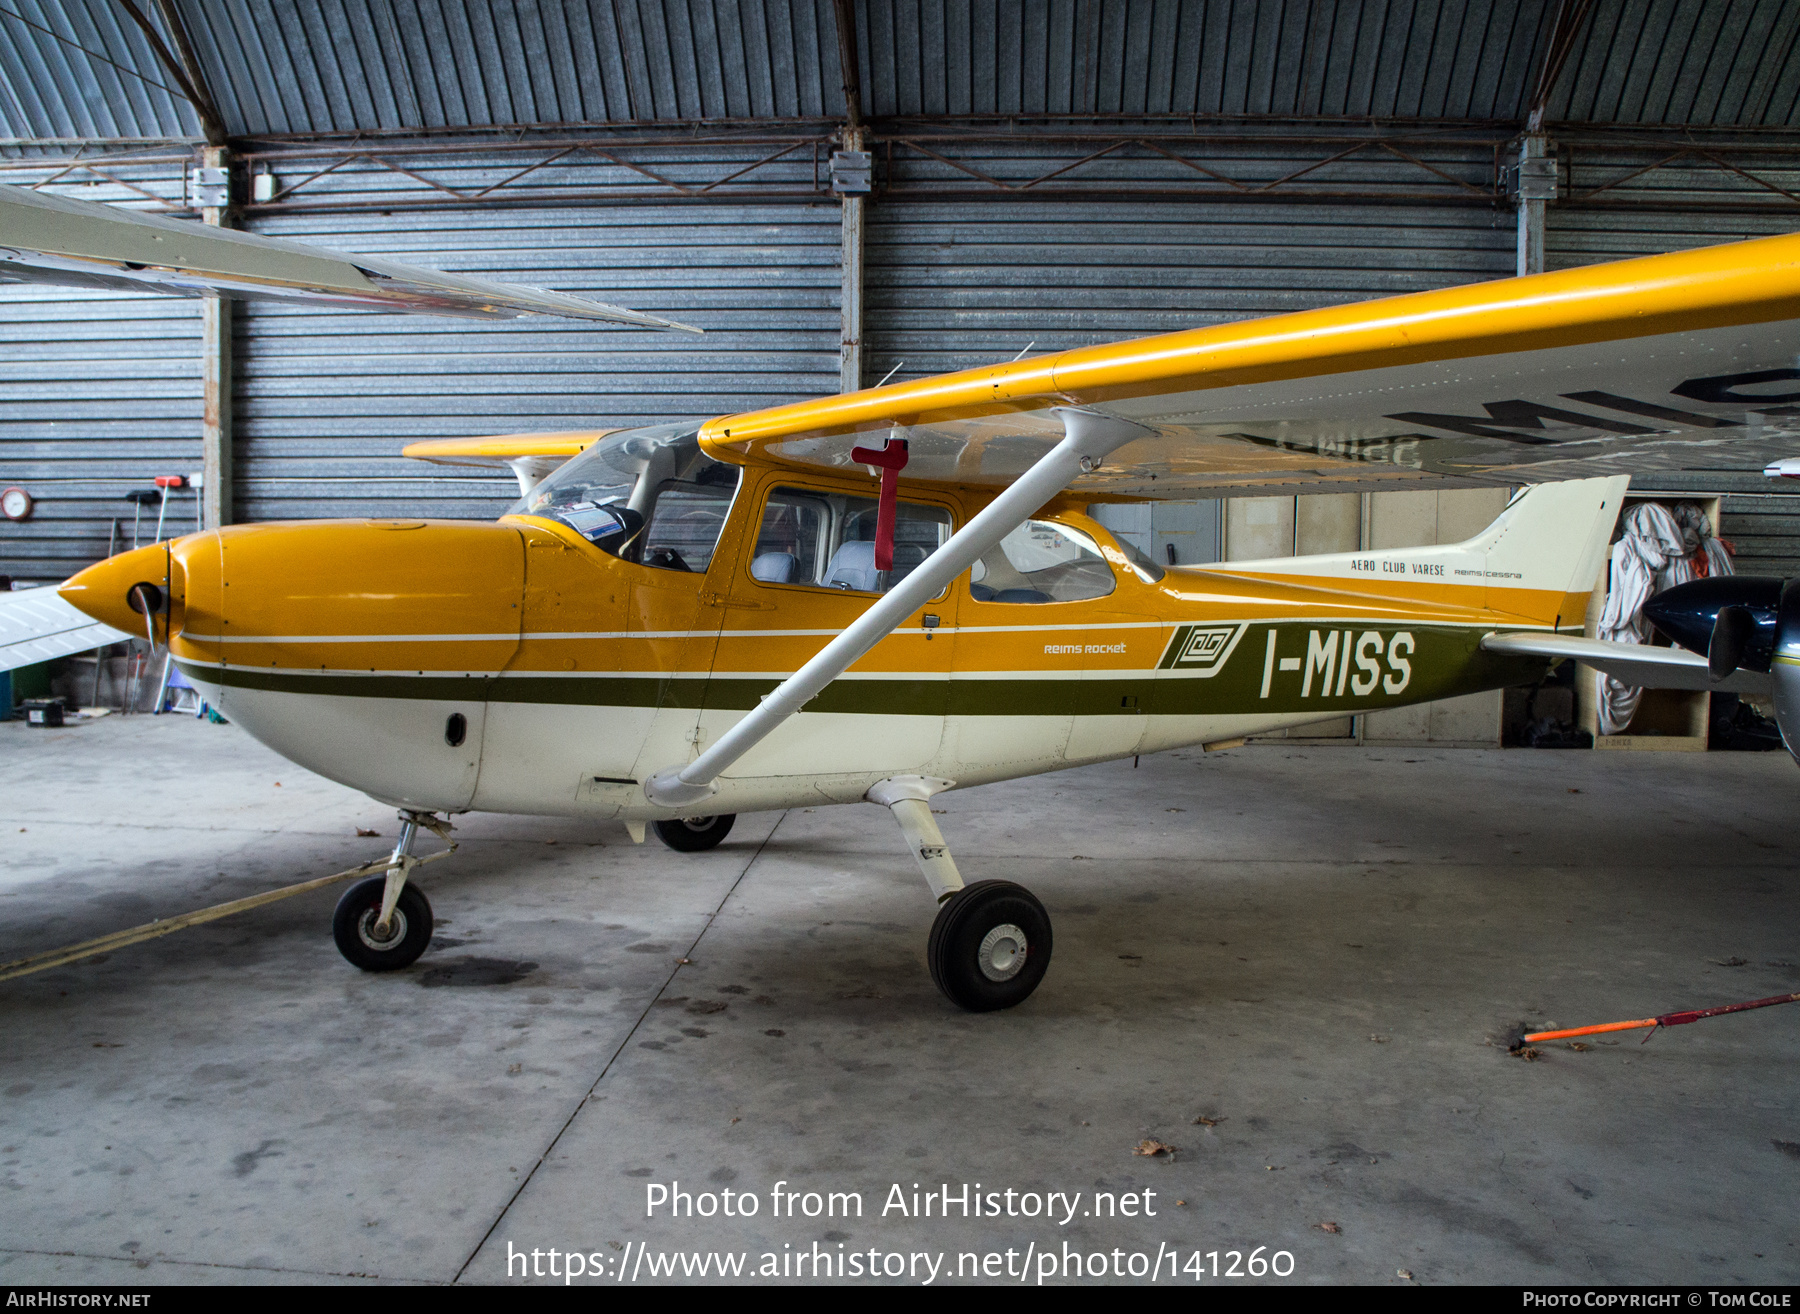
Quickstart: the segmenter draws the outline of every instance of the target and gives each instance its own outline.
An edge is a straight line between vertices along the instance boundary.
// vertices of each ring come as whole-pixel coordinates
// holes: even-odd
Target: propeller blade
[[[1709,671],[1713,680],[1725,679],[1739,668],[1746,648],[1756,629],[1755,618],[1746,606],[1732,605],[1721,608],[1716,618],[1707,652]]]

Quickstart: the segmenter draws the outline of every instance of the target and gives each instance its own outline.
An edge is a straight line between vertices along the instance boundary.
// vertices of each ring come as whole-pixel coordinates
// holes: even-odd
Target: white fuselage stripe
[[[811,637],[835,637],[839,629],[726,630],[701,629],[673,631],[591,632],[525,632],[521,634],[426,634],[294,636],[220,636],[183,633],[182,638],[194,643],[315,645],[326,644],[517,642],[524,640],[659,640],[701,638],[739,639]],[[1140,629],[1169,630],[1187,622],[1173,619],[1162,621],[1128,621],[1079,624],[913,628],[894,630],[890,636],[908,636],[995,633],[1065,633],[1078,631]],[[1464,620],[1429,618],[1362,620],[1352,616],[1337,615],[1312,617],[1284,615],[1249,619],[1249,623],[1301,625],[1379,624],[1389,626],[1409,624],[1467,628],[1497,628],[1496,619]],[[1497,623],[1510,630],[1579,631],[1583,626],[1572,624],[1557,627],[1510,620]],[[1208,624],[1243,623],[1241,619],[1204,622]]]

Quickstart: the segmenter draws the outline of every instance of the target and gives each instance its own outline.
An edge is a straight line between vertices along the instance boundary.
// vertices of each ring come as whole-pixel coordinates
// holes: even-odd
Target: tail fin
[[[1462,543],[1231,563],[1209,568],[1231,573],[1452,586],[1444,601],[1459,602],[1462,588],[1482,588],[1478,606],[1561,628],[1580,628],[1588,594],[1603,562],[1630,477],[1624,475],[1531,485],[1517,495],[1485,530]]]
[[[1538,610],[1523,597],[1507,599],[1506,591],[1567,595],[1590,593],[1602,565],[1630,478],[1622,475],[1527,486],[1489,527],[1455,549],[1485,556],[1491,608],[1533,616]],[[1578,608],[1573,617],[1578,621],[1584,612]]]

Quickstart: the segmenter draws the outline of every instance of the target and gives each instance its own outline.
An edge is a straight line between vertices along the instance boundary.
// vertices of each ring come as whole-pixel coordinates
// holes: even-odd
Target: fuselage
[[[558,520],[511,515],[496,523],[359,520],[239,526],[167,544],[170,647],[183,673],[234,722],[299,764],[397,806],[646,820],[674,815],[647,802],[641,784],[655,771],[691,760],[874,601],[872,592],[772,581],[752,572],[772,490],[869,497],[868,479],[745,467],[705,571],[660,568],[610,555]],[[1496,629],[1551,628],[1554,614],[1580,614],[1562,596],[1522,603],[1477,584],[1368,577],[1328,578],[1239,566],[1148,572],[1077,507],[1052,505],[1039,515],[1096,543],[1114,580],[1106,595],[1077,601],[1006,601],[962,575],[722,777],[708,811],[724,813],[857,800],[877,781],[900,773],[933,776],[968,785],[1263,732],[1534,679],[1544,663],[1481,652],[1480,637]],[[906,499],[961,526],[987,500],[984,492],[911,488]],[[106,562],[74,581],[123,594],[134,553]]]

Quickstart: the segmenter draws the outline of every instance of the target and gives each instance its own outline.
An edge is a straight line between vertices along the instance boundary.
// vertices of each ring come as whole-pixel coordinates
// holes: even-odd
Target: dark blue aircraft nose
[[[1643,613],[1659,631],[1681,646],[1702,656],[1708,655],[1721,610],[1740,607],[1748,616],[1734,616],[1737,626],[1731,626],[1737,664],[1748,670],[1769,671],[1776,639],[1779,604],[1784,581],[1778,578],[1755,576],[1722,576],[1696,580],[1667,589],[1644,604]]]

